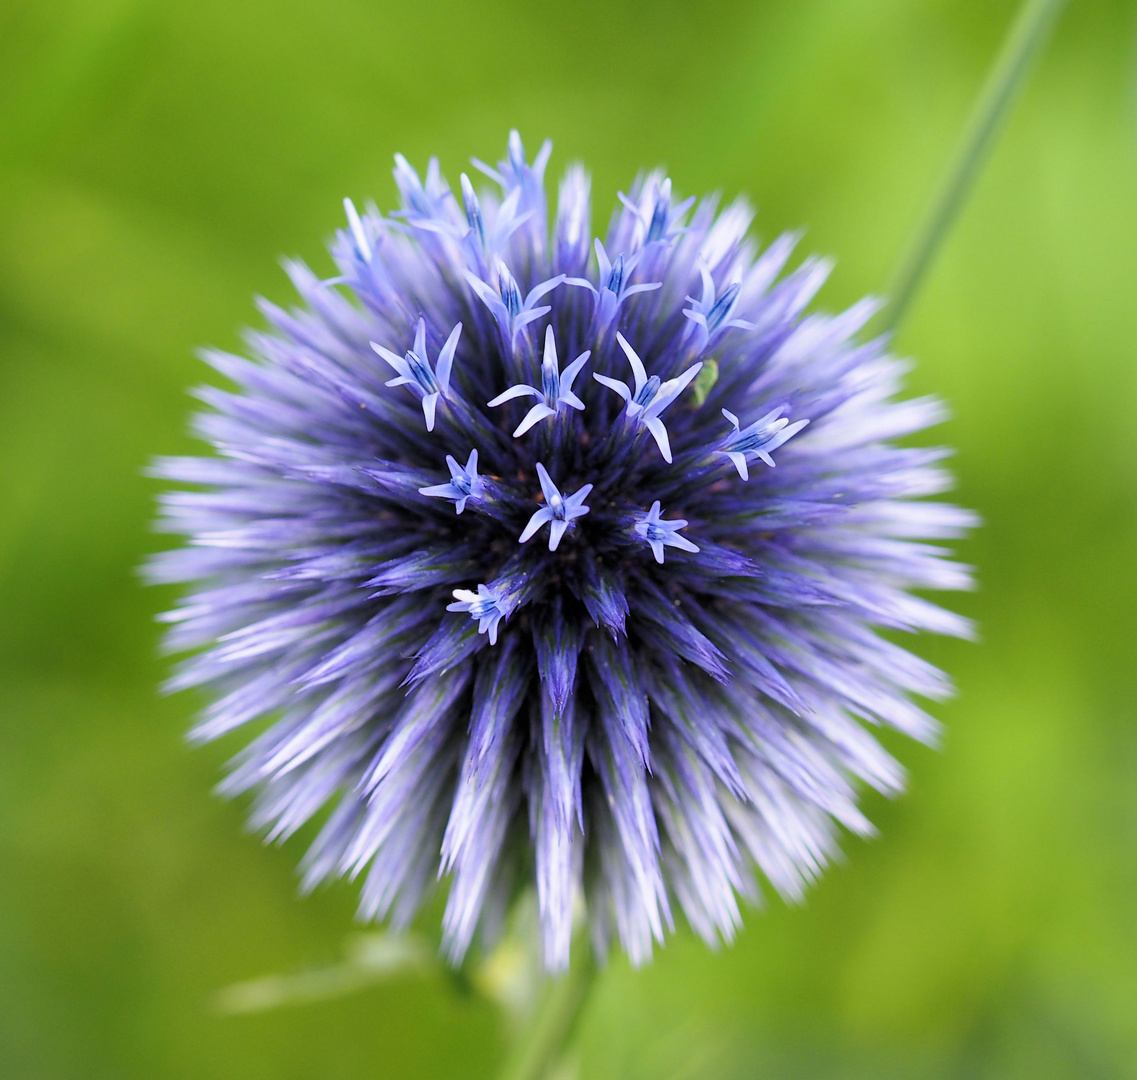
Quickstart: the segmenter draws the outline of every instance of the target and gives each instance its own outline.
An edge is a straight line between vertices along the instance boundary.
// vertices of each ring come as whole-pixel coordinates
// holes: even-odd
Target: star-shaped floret
[[[457,602],[447,605],[447,610],[453,612],[466,612],[479,623],[478,633],[488,633],[491,646],[496,644],[499,624],[503,618],[507,618],[514,607],[507,591],[483,584],[478,584],[476,592],[464,589],[452,590]]]
[[[601,336],[613,322],[622,304],[633,295],[661,288],[662,282],[628,284],[643,252],[638,252],[629,257],[619,253],[614,261],[610,260],[602,242],[596,237],[594,244],[599,274],[599,288],[584,278],[574,277],[565,279],[567,284],[588,288],[594,296],[593,332]]]
[[[345,197],[343,201],[345,213],[348,221],[350,235],[358,257],[365,262],[370,262],[373,254],[371,243],[367,236],[363,222],[352,200]]]
[[[664,564],[664,546],[671,546],[690,552],[699,552],[699,547],[677,532],[688,524],[687,519],[677,519],[666,521],[661,520],[661,504],[659,500],[655,500],[647,514],[639,515],[633,530],[649,544],[657,563]]]
[[[420,318],[417,324],[413,348],[401,356],[372,341],[371,346],[397,373],[396,378],[389,380],[387,386],[407,385],[422,395],[422,404],[427,431],[433,431],[438,400],[440,396],[449,397],[450,376],[455,352],[462,328],[462,323],[456,324],[441,349],[433,370],[427,357],[425,320]]]
[[[554,269],[576,272],[583,271],[589,255],[589,239],[591,232],[590,179],[583,167],[578,164],[570,166],[560,185],[555,233],[555,248]],[[591,283],[585,282],[590,289]]]
[[[712,340],[728,328],[755,329],[755,324],[745,320],[729,318],[742,286],[737,281],[730,284],[719,295],[709,270],[704,265],[700,270],[702,281],[702,297],[698,300],[690,296],[685,297],[693,306],[683,310],[683,315],[690,320],[684,337],[696,340],[696,353],[702,353]]]
[[[748,480],[747,453],[759,458],[770,467],[776,466],[770,453],[785,443],[810,422],[807,418],[792,423],[782,415],[787,406],[781,406],[741,430],[740,423],[736,415],[724,408],[721,413],[734,427],[734,434],[727,437],[719,451],[731,460],[743,481]]]
[[[618,192],[618,198],[637,218],[644,230],[644,245],[670,240],[683,231],[675,225],[696,201],[692,196],[673,207],[671,205],[671,182],[668,177],[653,185],[653,190],[650,195],[645,191],[639,206],[622,192]]]
[[[543,419],[555,416],[559,408],[567,406],[580,411],[584,410],[584,404],[572,390],[572,384],[589,357],[591,350],[586,350],[562,371],[558,371],[558,361],[553,329],[550,325],[546,330],[543,360],[541,369],[542,389],[525,384],[514,385],[487,403],[489,407],[495,407],[515,398],[528,396],[541,399],[528,412],[514,432],[514,437],[519,437]]]
[[[671,463],[672,458],[667,431],[659,416],[679,395],[704,366],[699,362],[689,367],[676,378],[664,381],[657,375],[648,376],[641,360],[623,336],[618,331],[617,339],[632,368],[635,386],[631,389],[626,383],[594,373],[595,379],[616,392],[627,402],[627,416],[651,432],[666,462]]]
[[[528,204],[544,203],[544,172],[552,150],[551,140],[544,140],[532,165],[527,162],[523,144],[519,133],[515,128],[509,134],[506,160],[499,161],[497,170],[476,158],[470,159],[477,169],[500,184],[505,192],[521,191],[523,201]]]
[[[396,166],[393,172],[396,184],[407,208],[392,215],[402,217],[410,223],[431,231],[450,231],[453,225],[449,211],[452,207],[452,195],[446,181],[442,178],[437,157],[430,157],[425,184],[404,156],[397,153],[395,157]]]
[[[544,173],[553,145],[545,140],[531,165],[527,160],[521,138],[517,130],[510,132],[506,159],[499,162],[496,169],[475,158],[471,159],[473,165],[487,176],[499,183],[505,197],[518,193],[517,210],[524,219],[524,227],[519,234],[530,251],[544,253],[548,240],[546,200],[544,190]]]
[[[520,188],[513,190],[497,208],[488,227],[477,195],[467,174],[463,172],[460,177],[462,195],[468,229],[463,239],[468,251],[473,257],[472,261],[484,276],[488,276],[487,269],[499,252],[503,251],[514,233],[534,212],[519,213]]]
[[[561,274],[537,284],[523,299],[516,281],[503,261],[497,257],[495,266],[498,283],[496,290],[468,270],[464,272],[468,282],[493,315],[503,339],[511,349],[515,347],[517,334],[530,323],[540,318],[552,309],[549,305],[537,306],[537,302],[565,280],[565,275]]]
[[[444,498],[454,500],[457,514],[462,514],[468,499],[477,499],[484,494],[486,485],[477,472],[478,450],[473,448],[464,467],[451,455],[446,455],[446,462],[451,474],[451,482],[419,488],[419,493],[429,497]]]
[[[540,461],[536,466],[546,505],[534,513],[519,538],[519,543],[526,543],[546,522],[550,523],[549,551],[555,551],[565,533],[574,519],[589,513],[590,508],[583,504],[594,484],[586,484],[571,496],[563,497]]]

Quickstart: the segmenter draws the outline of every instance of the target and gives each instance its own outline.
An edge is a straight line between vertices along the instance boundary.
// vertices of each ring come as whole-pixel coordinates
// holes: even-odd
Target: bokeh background
[[[393,205],[392,151],[421,166],[435,152],[453,181],[471,153],[496,161],[510,127],[555,141],[552,176],[577,157],[591,165],[600,223],[639,167],[665,163],[681,192],[750,193],[761,238],[805,224],[804,247],[839,257],[820,303],[831,310],[881,288],[925,204],[1014,9],[1013,0],[595,0],[559,5],[388,0],[0,0],[0,1076],[16,1078],[281,1080],[493,1076],[509,1034],[493,1006],[437,971],[409,972],[342,999],[242,1016],[221,1016],[210,1006],[217,988],[270,972],[297,972],[335,962],[355,927],[349,886],[296,898],[297,846],[266,850],[242,828],[242,809],[210,794],[235,743],[191,751],[182,740],[196,702],[156,694],[163,673],[153,616],[173,595],[139,586],[135,567],[161,541],[149,532],[156,485],[141,474],[152,454],[188,452],[186,388],[205,377],[196,346],[237,348],[256,293],[289,301],[278,255],[301,255],[327,273],[324,243],[340,222],[343,195]],[[941,751],[891,742],[912,772],[909,796],[868,802],[880,838],[856,842],[799,909],[771,901],[729,949],[711,953],[683,930],[645,971],[616,959],[602,975],[578,1028],[583,1078],[1111,1078],[1137,1075],[1137,8],[1121,0],[1074,0],[897,341],[916,361],[911,390],[945,395],[956,418],[934,436],[958,446],[959,499],[987,522],[961,553],[979,567],[980,590],[953,603],[982,624],[981,644],[921,642],[922,651],[956,675],[960,696],[937,711],[948,728]]]

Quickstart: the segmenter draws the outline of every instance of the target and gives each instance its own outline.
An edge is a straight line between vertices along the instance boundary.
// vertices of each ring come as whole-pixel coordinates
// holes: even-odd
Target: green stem
[[[1024,0],[979,96],[953,159],[922,224],[893,278],[890,304],[883,314],[884,330],[893,331],[898,326],[977,177],[988,153],[1018,91],[1023,85],[1032,63],[1042,50],[1065,0]]]
[[[549,985],[528,1033],[512,1053],[500,1075],[500,1080],[543,1080],[558,1062],[573,1032],[580,1013],[596,974],[596,963],[588,941],[582,941],[573,952],[579,954],[579,963],[572,966],[566,974]]]

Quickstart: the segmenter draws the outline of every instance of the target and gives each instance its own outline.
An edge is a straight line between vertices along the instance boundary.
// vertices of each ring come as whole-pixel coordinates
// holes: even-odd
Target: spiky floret
[[[967,623],[908,590],[965,588],[968,573],[922,540],[956,537],[972,521],[967,512],[923,499],[948,487],[941,451],[892,443],[941,419],[935,400],[895,401],[903,368],[880,341],[855,338],[875,308],[867,301],[836,317],[803,312],[828,272],[816,259],[784,274],[794,238],[783,237],[761,252],[747,237],[751,214],[741,201],[719,213],[714,199],[672,205],[669,180],[653,173],[636,181],[592,256],[588,176],[573,166],[564,179],[551,238],[543,185],[547,143],[532,166],[513,132],[506,161],[484,170],[502,190],[478,195],[464,174],[459,203],[432,160],[425,185],[401,156],[394,171],[404,207],[390,218],[346,204],[348,224],[332,248],[339,275],[324,281],[294,262],[287,267],[304,305],[293,312],[262,304],[273,331],[249,337],[252,359],[211,352],[206,359],[237,388],[205,388],[196,427],[218,456],[160,461],[159,475],[194,487],[164,497],[164,525],[190,542],[153,560],[153,580],[194,583],[195,591],[168,616],[170,649],[190,652],[169,685],[206,687],[213,698],[193,736],[208,741],[258,719],[268,725],[236,758],[225,792],[255,791],[253,823],[278,841],[321,813],[326,817],[304,860],[304,884],[362,875],[362,913],[406,924],[436,877],[450,878],[443,933],[452,959],[462,958],[478,929],[491,936],[517,887],[535,880],[547,966],[567,965],[575,896],[583,895],[597,946],[605,949],[613,929],[634,962],[646,959],[679,910],[706,939],[731,938],[740,921],[738,896],[759,899],[755,868],[782,894],[796,898],[833,852],[837,830],[871,831],[855,800],[859,782],[894,793],[902,771],[862,725],[879,723],[928,741],[936,725],[909,697],[942,698],[950,689],[941,673],[877,634],[879,629],[966,634]]]

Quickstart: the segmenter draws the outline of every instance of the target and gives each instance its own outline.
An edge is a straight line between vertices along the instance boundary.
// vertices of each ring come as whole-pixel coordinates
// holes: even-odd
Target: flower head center
[[[470,605],[470,615],[476,619],[481,619],[497,613],[498,607],[498,601],[496,596],[489,595],[469,601]]]
[[[473,483],[472,479],[464,469],[457,475],[453,476],[450,482],[452,486],[458,490],[461,494],[469,496],[472,493]]]

